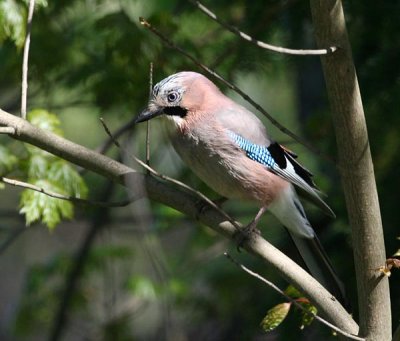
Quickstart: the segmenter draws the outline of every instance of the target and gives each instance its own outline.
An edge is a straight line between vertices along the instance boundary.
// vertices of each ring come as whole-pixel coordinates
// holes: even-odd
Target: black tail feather
[[[308,270],[312,275],[316,279],[348,310],[350,309],[350,305],[345,293],[344,286],[332,266],[330,261],[317,236],[313,238],[309,239],[295,235],[288,231]]]

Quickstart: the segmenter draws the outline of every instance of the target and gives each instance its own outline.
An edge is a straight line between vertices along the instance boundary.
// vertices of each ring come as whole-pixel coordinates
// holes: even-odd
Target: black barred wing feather
[[[326,213],[331,216],[335,216],[333,212],[325,202],[319,196],[320,193],[312,179],[312,173],[295,160],[296,154],[284,148],[277,143],[273,143],[268,147],[255,144],[239,135],[229,130],[229,136],[239,148],[243,150],[249,158],[263,165],[270,171],[295,185],[303,195],[313,202]]]

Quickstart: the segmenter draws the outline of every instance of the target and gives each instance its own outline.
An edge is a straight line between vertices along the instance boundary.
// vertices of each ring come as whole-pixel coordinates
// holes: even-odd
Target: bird
[[[296,190],[314,203],[330,216],[334,217],[334,213],[321,197],[321,193],[312,179],[312,173],[296,160],[297,155],[271,138],[261,120],[253,113],[223,94],[213,82],[200,73],[189,71],[182,71],[163,79],[154,86],[147,107],[135,118],[135,123],[144,122],[159,116],[163,116],[169,138],[176,152],[184,162],[201,180],[222,197],[252,202],[258,205],[259,211],[247,227],[254,230],[263,214],[268,210],[280,221],[290,234],[309,272],[343,304],[346,300],[343,286],[307,217],[304,209],[298,197]]]

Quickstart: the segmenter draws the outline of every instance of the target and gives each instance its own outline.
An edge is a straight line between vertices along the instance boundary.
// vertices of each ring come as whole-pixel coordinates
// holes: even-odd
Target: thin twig
[[[275,18],[281,13],[286,10],[291,6],[300,1],[301,0],[285,0],[275,3],[277,5],[265,6],[265,11],[258,16],[258,22],[256,22],[252,25],[251,30],[252,30],[251,34],[254,35],[260,32],[264,32],[272,23]],[[210,69],[215,69],[220,63],[224,62],[226,58],[232,55],[241,55],[237,52],[241,47],[241,43],[240,45],[236,39],[229,44],[228,43],[226,49],[215,59],[211,65]]]
[[[249,269],[245,266],[233,258],[229,253],[225,252],[224,254],[231,262],[244,271],[250,275],[258,279],[276,291],[297,307],[308,314],[311,313],[306,309],[294,299],[288,295],[276,285],[259,274]],[[351,339],[361,341],[365,341],[365,339],[352,334],[346,332],[317,315],[313,315],[315,319],[334,330],[339,333]]]
[[[225,217],[238,231],[242,230],[238,223],[210,199],[208,197],[184,183],[180,181],[160,173],[135,156],[136,155],[129,154],[131,158],[141,166],[147,170],[151,174],[161,179],[174,184],[182,188],[183,188],[199,197]],[[113,141],[117,147],[122,149],[120,144],[113,136],[105,122],[103,118],[100,118],[100,122],[102,123],[103,127],[108,135]]]
[[[114,138],[118,138],[127,132],[131,130],[132,130],[135,125],[135,123],[136,117],[132,117],[132,119],[131,119],[123,125],[118,128],[112,135],[116,137]],[[110,137],[98,147],[96,148],[96,152],[103,154],[115,143],[113,141]]]
[[[150,120],[149,120],[145,123],[147,123],[146,130],[146,164],[149,165],[150,165]],[[153,64],[151,61],[150,65],[149,76],[149,100],[150,100],[152,96],[153,86]]]
[[[103,207],[122,207],[126,206],[135,201],[135,198],[130,198],[124,201],[112,202],[95,201],[84,199],[79,198],[71,196],[62,195],[62,194],[47,190],[41,187],[28,183],[18,180],[8,178],[4,177],[0,177],[0,181],[7,184],[21,188],[33,190],[46,195],[50,197],[62,200],[70,201],[74,203],[86,205],[91,205]]]
[[[16,130],[14,127],[0,127],[0,134],[9,134],[14,135]]]
[[[118,138],[124,134],[132,129],[135,125],[135,123],[136,117],[133,117],[133,118],[117,129],[113,134],[114,138]],[[96,152],[103,154],[115,143],[113,141],[110,137],[98,147],[96,148]]]
[[[324,55],[334,53],[338,48],[334,46],[324,49],[292,49],[271,45],[255,39],[233,26],[232,26],[218,18],[216,14],[206,7],[198,1],[190,0],[189,1],[201,10],[205,14],[212,19],[231,32],[237,35],[248,42],[252,43],[261,48],[280,53],[284,54],[297,55],[304,55],[302,56],[311,55]]]
[[[233,90],[265,116],[274,125],[281,131],[295,140],[299,143],[303,145],[315,154],[323,158],[331,163],[335,163],[335,161],[321,152],[321,151],[305,140],[301,138],[294,133],[290,130],[285,127],[275,119],[260,105],[254,101],[251,97],[241,90],[236,86],[228,81],[220,75],[199,61],[180,47],[176,45],[155,28],[147,21],[144,18],[140,17],[140,23],[161,39],[167,46],[176,50],[189,59],[196,65],[205,71],[219,80],[228,87]]]
[[[28,66],[29,52],[30,42],[31,28],[32,22],[35,3],[35,0],[29,0],[29,7],[27,21],[27,28],[25,41],[24,46],[23,58],[22,71],[22,79],[21,102],[21,117],[26,120],[27,104],[28,74]]]

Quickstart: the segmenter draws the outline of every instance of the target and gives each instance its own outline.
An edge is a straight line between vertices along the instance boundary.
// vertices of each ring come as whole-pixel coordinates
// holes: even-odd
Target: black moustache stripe
[[[178,116],[182,118],[186,116],[188,110],[182,107],[178,106],[172,106],[170,107],[165,107],[163,110],[164,114],[174,116]]]

